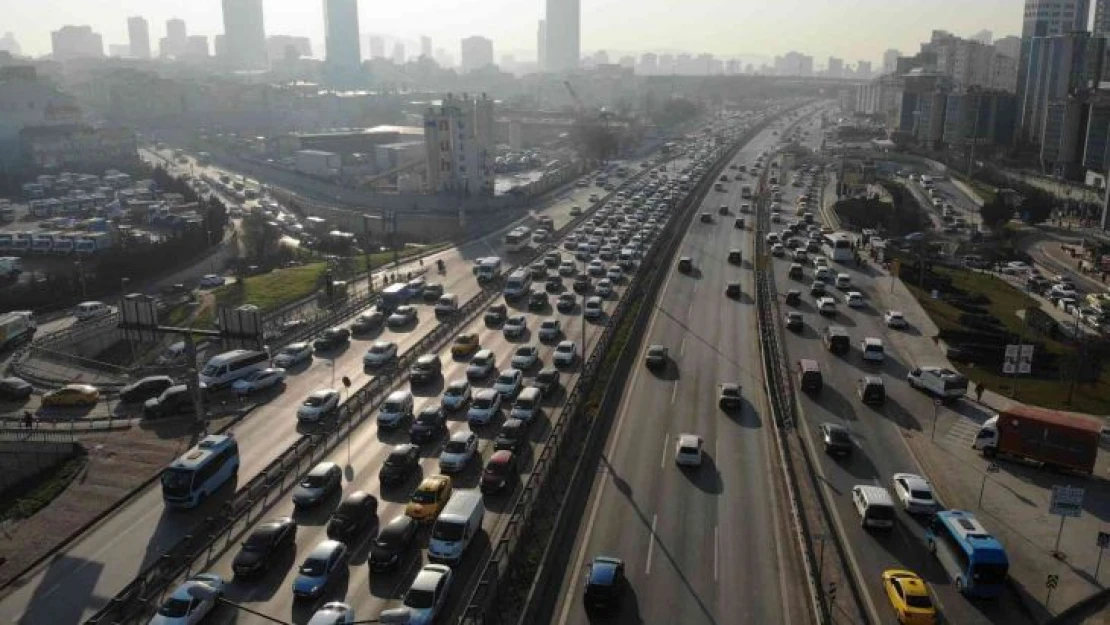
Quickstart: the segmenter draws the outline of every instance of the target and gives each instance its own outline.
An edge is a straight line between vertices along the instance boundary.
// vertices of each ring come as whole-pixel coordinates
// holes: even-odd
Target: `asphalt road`
[[[756,183],[750,174],[740,182],[729,182],[726,193],[709,192],[700,210],[712,214],[713,224],[694,219],[677,255],[691,257],[696,270],[690,275],[673,272],[665,282],[640,350],[657,343],[669,348],[670,360],[665,370],[656,374],[637,364],[624,393],[562,584],[561,599],[551,621],[560,625],[592,621],[583,608],[581,578],[590,559],[598,554],[619,557],[625,562],[628,590],[615,623],[805,623],[804,593],[786,518],[772,443],[772,430],[760,365],[751,255],[754,249],[752,214],[747,214],[748,229],[734,229],[733,221],[739,214],[741,185]],[[680,469],[673,460],[678,435],[693,432],[704,439],[705,460],[699,469]],[[718,383],[740,382],[745,400],[743,408],[727,414],[717,406]],[[747,145],[733,162],[749,164],[778,142],[768,129]],[[738,280],[742,286],[742,297],[730,300],[724,293],[726,283]],[[728,251],[736,247],[742,251],[743,265],[728,264]],[[717,215],[722,203],[731,206],[728,216]],[[737,171],[725,169],[731,180]]]

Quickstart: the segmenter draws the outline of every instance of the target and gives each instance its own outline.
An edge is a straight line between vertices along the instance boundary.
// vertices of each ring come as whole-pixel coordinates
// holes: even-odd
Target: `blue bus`
[[[955,584],[958,591],[965,595],[984,598],[998,597],[1003,591],[1008,571],[1008,558],[1000,542],[989,533],[971,512],[957,510],[937,512],[926,534],[927,545]]]
[[[163,471],[161,479],[164,500],[167,506],[175,508],[191,508],[195,507],[237,474],[240,462],[238,443],[231,434],[205,436],[196,446],[189,450]]]

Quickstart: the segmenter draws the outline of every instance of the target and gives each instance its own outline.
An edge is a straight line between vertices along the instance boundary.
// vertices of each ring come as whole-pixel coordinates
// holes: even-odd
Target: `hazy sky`
[[[582,0],[582,51],[601,49],[625,51],[684,50],[727,56],[738,54],[779,54],[794,49],[813,55],[819,65],[831,54],[853,62],[862,59],[879,62],[883,50],[891,47],[913,53],[933,29],[945,29],[966,37],[982,29],[992,30],[996,37],[1020,32],[1023,0]],[[492,38],[496,55],[516,49],[534,55],[537,20],[544,14],[544,0],[361,0],[360,5],[360,31],[413,39],[426,34],[458,59],[458,39],[476,34]],[[50,32],[65,24],[90,25],[103,35],[106,53],[108,44],[127,42],[126,17],[141,14],[151,22],[152,47],[165,33],[165,21],[173,16],[186,20],[190,34],[213,35],[222,32],[221,1],[215,0],[0,0],[0,32],[12,31],[27,54],[49,53]],[[321,0],[264,0],[266,34],[308,35],[316,45],[324,38]]]

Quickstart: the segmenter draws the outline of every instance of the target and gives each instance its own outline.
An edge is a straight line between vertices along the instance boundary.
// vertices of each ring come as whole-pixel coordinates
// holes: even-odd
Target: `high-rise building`
[[[990,87],[992,61],[995,53],[993,46],[973,40],[951,36],[934,40],[933,49],[936,55],[936,71],[951,78],[956,89],[966,89],[972,87]]]
[[[895,49],[887,49],[883,55],[883,74],[890,74],[895,72],[897,65],[897,60],[901,53]]]
[[[385,41],[383,37],[376,35],[372,35],[369,40],[370,59],[385,58]]]
[[[1110,36],[1110,0],[1096,0],[1094,11],[1094,17],[1091,30],[1097,36]]]
[[[101,35],[92,31],[91,26],[75,26],[67,25],[58,30],[52,32],[52,58],[57,61],[64,61],[85,58],[104,58],[104,48]]]
[[[264,69],[268,64],[262,0],[222,0],[224,32],[228,48],[226,62],[236,69]]]
[[[546,20],[539,20],[537,31],[537,66],[540,71],[544,71],[547,69],[546,52]]]
[[[827,71],[827,75],[832,78],[839,78],[843,76],[844,72],[844,64],[843,59],[835,57],[829,57],[828,60]]]
[[[334,85],[347,85],[357,80],[361,64],[357,0],[324,0],[325,52],[325,71],[329,81]]]
[[[395,42],[392,53],[392,63],[399,65],[403,65],[406,59],[405,52],[405,48],[404,44],[400,42]]]
[[[1023,22],[1019,55],[1017,89],[1019,103],[1022,137],[1032,136],[1026,127],[1025,103],[1029,100],[1026,94],[1026,85],[1031,63],[1030,55],[1034,37],[1060,36],[1073,32],[1086,31],[1090,13],[1090,0],[1025,0],[1024,5]],[[1041,134],[1039,125],[1035,134]]]
[[[776,56],[774,60],[774,70],[777,75],[784,76],[812,76],[813,72],[813,57],[795,51],[791,51],[782,56]]]
[[[644,53],[640,59],[638,73],[645,75],[654,75],[659,73],[658,62],[658,57],[653,53]]]
[[[130,50],[130,56],[137,59],[149,59],[151,56],[151,49],[149,29],[149,25],[146,19],[140,16],[127,18]]]
[[[439,105],[429,107],[424,114],[424,133],[428,190],[433,193],[452,193],[470,195],[485,195],[493,193],[494,184],[493,151],[493,101],[483,94],[480,98],[456,97],[449,93]]]
[[[420,44],[421,56],[431,60],[433,54],[432,45],[432,41],[430,37],[424,36],[420,36]]]
[[[493,64],[494,55],[493,50],[493,42],[489,39],[479,36],[472,36],[461,40],[461,69],[464,73],[487,67]]]
[[[623,68],[635,69],[636,61],[635,57],[626,55],[619,58],[618,64]]]
[[[312,51],[311,40],[307,37],[284,35],[274,35],[267,38],[266,42],[267,48],[267,56],[273,62],[300,57],[312,57]]]
[[[546,0],[546,35],[545,39],[546,55],[546,69],[555,72],[564,72],[576,69],[579,65],[581,52],[580,37],[581,15],[580,0]]]
[[[215,35],[213,43],[213,50],[214,56],[220,59],[226,58],[228,53],[227,48],[227,38],[223,33]]]
[[[1029,62],[1027,67],[1025,89],[1018,93],[1022,138],[1029,142],[1042,144],[1046,136],[1055,141],[1052,133],[1067,134],[1060,130],[1060,123],[1073,116],[1068,106],[1053,108],[1053,116],[1049,116],[1050,105],[1067,101],[1073,97],[1079,96],[1095,87],[1101,75],[1105,52],[1105,39],[1091,36],[1089,32],[1075,32],[1064,35],[1031,38],[1028,53]],[[1061,160],[1068,161],[1073,160],[1064,155]],[[1054,125],[1051,131],[1046,129],[1050,123]],[[1059,160],[1054,156],[1050,160]]]
[[[183,55],[187,44],[187,31],[185,21],[179,18],[172,18],[166,21],[166,36],[160,40],[160,44],[159,55],[163,57],[179,57]]]
[[[984,29],[970,36],[969,39],[986,45],[992,45],[993,35],[992,31]]]
[[[6,32],[0,39],[0,51],[7,52],[13,55],[17,55],[21,54],[21,47],[11,32]]]
[[[861,60],[858,61],[856,73],[857,78],[870,79],[872,72],[872,65],[870,61]]]
[[[182,57],[194,60],[201,60],[209,58],[209,48],[208,37],[203,35],[192,35],[187,38],[186,47]]]

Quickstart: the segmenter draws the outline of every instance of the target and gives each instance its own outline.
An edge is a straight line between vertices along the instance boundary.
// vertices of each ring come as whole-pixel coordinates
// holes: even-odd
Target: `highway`
[[[755,185],[755,177],[748,175],[728,184],[726,193],[710,191],[699,210],[712,214],[712,224],[695,218],[680,245],[678,256],[691,256],[695,270],[687,275],[674,270],[664,283],[640,350],[657,343],[669,349],[667,368],[652,373],[639,360],[626,387],[583,515],[552,623],[591,623],[583,605],[581,577],[592,556],[605,555],[622,558],[629,583],[615,623],[806,623],[805,592],[784,502],[760,364],[752,266],[754,214],[740,214],[741,185]],[[678,435],[693,432],[704,440],[705,457],[701,468],[679,468],[673,459]],[[778,142],[768,128],[746,145],[732,162],[749,165]],[[726,414],[717,405],[719,383],[740,383],[745,401],[742,408]],[[743,294],[735,300],[725,297],[726,283],[739,280]],[[730,248],[742,250],[742,266],[726,261]],[[735,217],[746,216],[748,229],[735,229]],[[728,216],[717,215],[722,203],[731,207]],[[723,172],[733,179],[737,171],[726,168]]]
[[[192,512],[167,512],[163,507],[159,485],[155,483],[48,561],[12,584],[0,603],[0,622],[47,623],[74,623],[93,614],[135,575],[220,504],[221,497],[214,497],[204,506]],[[362,368],[362,355],[377,335],[353,339],[348,347],[325,358],[317,357],[311,366],[291,370],[285,390],[257,409],[233,429],[244,452],[238,481],[245,484],[300,435],[296,430],[295,409],[308,394],[320,388],[340,386],[339,379],[349,375],[356,389],[371,378]],[[442,252],[424,261],[431,266],[439,259],[446,261],[446,276],[429,275],[428,281],[442,283],[447,292],[457,294],[461,304],[479,291],[470,269],[474,258],[501,254],[498,232],[486,237]],[[557,229],[569,222],[571,206],[588,207],[588,195],[605,193],[595,187],[573,189],[533,213],[551,216]],[[427,334],[436,323],[430,307],[421,305],[418,327],[400,334],[384,329],[382,338],[397,341],[401,352]]]

